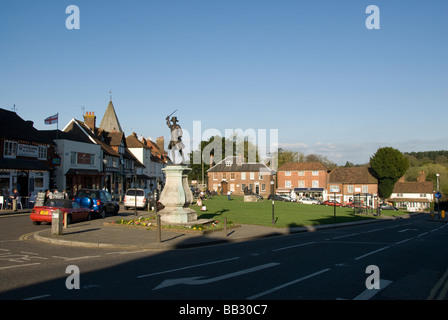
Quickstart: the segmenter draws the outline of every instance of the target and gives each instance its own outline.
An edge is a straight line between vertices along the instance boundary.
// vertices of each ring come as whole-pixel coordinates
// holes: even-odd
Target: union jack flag
[[[54,115],[49,117],[44,120],[45,122],[45,124],[50,125],[54,123],[58,123],[58,114],[56,114]]]

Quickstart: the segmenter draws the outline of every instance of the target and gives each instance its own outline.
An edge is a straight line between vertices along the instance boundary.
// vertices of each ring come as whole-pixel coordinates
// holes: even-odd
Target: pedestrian
[[[228,199],[230,202],[231,198],[231,193],[230,189],[227,193]]]

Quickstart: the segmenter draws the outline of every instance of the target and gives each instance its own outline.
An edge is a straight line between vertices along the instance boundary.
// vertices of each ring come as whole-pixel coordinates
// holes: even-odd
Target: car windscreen
[[[45,202],[44,206],[52,207],[67,208],[72,208],[72,202],[71,200],[59,199],[50,199]]]
[[[135,195],[137,192],[137,196],[144,196],[144,191],[142,190],[129,189],[128,191],[127,189],[126,195],[131,196],[135,196]]]
[[[93,199],[98,199],[99,197],[99,196],[98,192],[89,190],[80,190],[77,195],[76,197],[78,198],[82,198],[87,197]]]

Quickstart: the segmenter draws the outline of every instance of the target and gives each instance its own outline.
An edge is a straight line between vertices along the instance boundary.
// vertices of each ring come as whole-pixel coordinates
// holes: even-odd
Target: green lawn
[[[233,196],[231,201],[227,200],[227,196],[216,196],[203,202],[207,206],[207,211],[200,211],[200,207],[194,204],[189,207],[197,211],[199,219],[214,219],[223,222],[225,217],[230,221],[237,224],[252,224],[257,225],[272,226],[272,201],[268,200],[262,200],[256,203],[243,201],[243,197]],[[334,208],[329,206],[313,205],[276,201],[274,210],[275,218],[275,227],[288,227],[337,223],[360,220],[375,219],[376,217],[371,214],[367,215],[354,215],[353,209],[338,207],[336,209],[336,221],[334,218]],[[402,214],[405,212],[389,212],[383,211],[383,215],[395,215]]]

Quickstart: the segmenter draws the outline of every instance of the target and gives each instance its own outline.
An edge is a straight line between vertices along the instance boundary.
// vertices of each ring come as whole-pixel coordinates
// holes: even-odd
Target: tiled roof
[[[273,173],[273,171],[267,167],[264,163],[238,163],[236,156],[230,156],[225,158],[219,162],[214,166],[206,172],[258,172],[263,171],[261,172],[269,173],[269,172]],[[230,165],[226,165],[229,160],[231,163]]]
[[[417,193],[422,194],[427,193],[431,193],[434,191],[434,187],[433,182],[427,181],[423,182],[397,182],[394,187],[393,193]]]
[[[318,162],[291,162],[283,165],[277,170],[280,171],[295,171],[310,170],[314,171],[323,170],[327,170],[327,169],[322,163]]]
[[[334,169],[330,172],[329,177],[329,183],[333,183],[356,184],[377,184],[378,180],[372,175],[369,168],[364,166],[365,167],[342,167]]]

